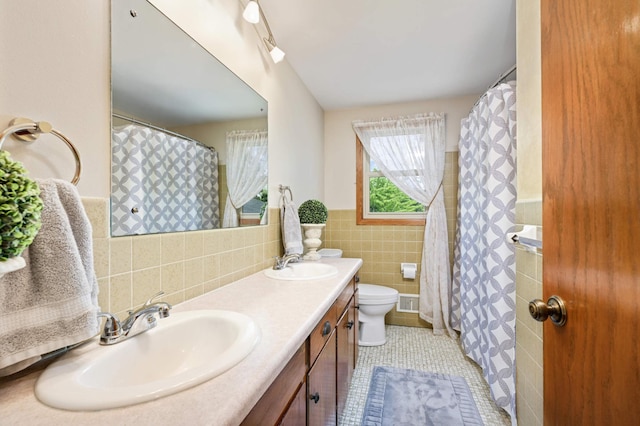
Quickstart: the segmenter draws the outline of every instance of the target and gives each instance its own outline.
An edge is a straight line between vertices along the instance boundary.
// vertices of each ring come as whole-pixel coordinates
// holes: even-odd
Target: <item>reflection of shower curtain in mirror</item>
[[[215,151],[190,141],[139,125],[132,124],[114,128],[112,132],[112,188],[111,192],[112,236],[219,228],[218,171],[218,157]]]

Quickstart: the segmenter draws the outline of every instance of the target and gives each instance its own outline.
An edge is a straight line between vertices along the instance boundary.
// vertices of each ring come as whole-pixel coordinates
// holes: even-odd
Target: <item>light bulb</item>
[[[284,56],[285,58],[285,53],[280,49],[276,46],[275,46],[270,50],[270,54],[274,63],[278,63],[283,60]]]
[[[247,3],[242,15],[245,20],[256,25],[259,21],[260,16],[259,11],[259,6],[257,1],[252,0]]]

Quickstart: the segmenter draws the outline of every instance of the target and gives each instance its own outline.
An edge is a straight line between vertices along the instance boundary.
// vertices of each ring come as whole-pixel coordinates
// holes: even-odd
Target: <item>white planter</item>
[[[325,226],[325,224],[301,224],[303,229],[305,238],[303,242],[306,252],[303,257],[304,260],[320,260],[321,256],[317,253],[317,249],[321,246],[322,242],[321,238],[322,230]]]
[[[25,267],[26,263],[22,257],[18,256],[16,257],[10,258],[4,261],[0,261],[0,278],[6,274]]]

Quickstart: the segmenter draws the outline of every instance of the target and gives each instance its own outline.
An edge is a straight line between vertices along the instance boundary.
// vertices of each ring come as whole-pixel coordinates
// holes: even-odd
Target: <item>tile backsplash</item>
[[[252,274],[272,265],[272,258],[281,252],[281,241],[278,209],[269,209],[270,221],[268,226],[121,237],[109,237],[109,200],[100,198],[82,198],[83,204],[93,228],[94,265],[100,289],[99,302],[102,310],[114,313],[121,317],[125,316],[127,311],[142,304],[151,296],[162,290],[165,294],[162,299],[175,304],[198,296]]]

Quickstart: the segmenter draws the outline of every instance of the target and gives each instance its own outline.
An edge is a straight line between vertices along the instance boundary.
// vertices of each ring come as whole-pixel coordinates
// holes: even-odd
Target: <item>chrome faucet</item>
[[[98,317],[105,317],[106,319],[104,327],[100,337],[100,345],[110,345],[118,343],[136,335],[147,331],[153,328],[157,325],[156,313],[159,318],[165,318],[169,316],[172,306],[165,302],[152,303],[154,299],[165,294],[161,291],[145,302],[143,306],[133,311],[129,311],[129,315],[125,320],[121,322],[113,315],[107,312],[102,312],[98,313]]]
[[[286,268],[286,267],[290,262],[293,263],[298,262],[302,260],[300,254],[295,253],[293,254],[285,255],[281,258],[277,256],[275,258],[275,263],[273,267],[274,270],[280,270]]]

